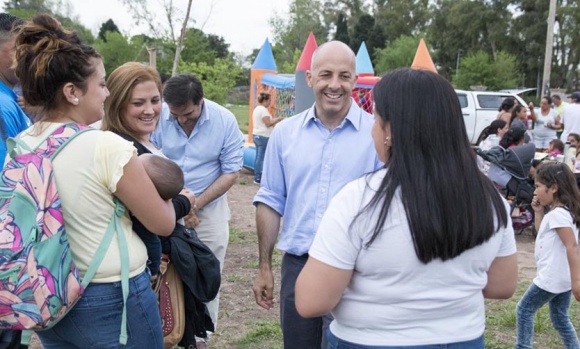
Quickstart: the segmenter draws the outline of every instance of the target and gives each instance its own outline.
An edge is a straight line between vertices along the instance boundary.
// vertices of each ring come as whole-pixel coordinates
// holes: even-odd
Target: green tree
[[[226,103],[227,97],[227,93],[235,86],[236,80],[239,76],[243,74],[243,70],[230,58],[226,59],[216,58],[213,64],[209,64],[205,62],[193,63],[189,63],[181,62],[179,69],[179,73],[190,73],[196,76],[202,83],[204,91],[204,95],[209,99],[221,104]]]
[[[580,45],[577,44],[580,42],[580,6],[577,1],[569,0],[559,0],[557,8],[557,19],[560,29],[554,40],[555,44],[554,51],[551,81],[551,85],[555,87],[563,87],[569,90],[576,90],[579,88],[578,83],[578,70],[577,68],[580,64]]]
[[[385,42],[390,43],[403,35],[408,36],[416,35],[419,32],[423,31],[430,18],[429,4],[429,0],[374,0],[376,23],[380,24]]]
[[[10,0],[4,2],[4,10],[9,13],[22,18],[31,18],[38,14],[43,13],[52,13],[51,4],[46,2],[45,0]]]
[[[417,37],[408,36],[404,35],[391,42],[383,49],[379,49],[375,51],[374,61],[376,62],[375,67],[375,71],[381,74],[397,68],[406,67],[410,67],[413,61],[420,39]]]
[[[53,16],[59,20],[63,27],[76,32],[83,43],[90,44],[94,43],[94,37],[89,29],[80,23],[78,17],[74,16],[70,13],[70,2],[61,0],[59,1],[43,0],[10,0],[4,2],[4,10],[9,13],[24,19],[30,19],[37,15],[45,13]]]
[[[452,81],[457,88],[462,89],[470,89],[470,86],[486,86],[488,90],[495,90],[513,88],[517,86],[518,78],[518,67],[516,57],[503,51],[497,51],[495,60],[488,52],[481,50],[470,54],[463,59],[458,73],[454,77]]]
[[[281,66],[278,66],[278,72],[282,74],[294,74],[299,61],[300,57],[303,51],[299,49],[295,49],[294,55],[292,61],[287,62],[283,62]]]
[[[350,45],[354,52],[357,52],[364,40],[369,54],[372,58],[374,55],[375,49],[384,47],[385,43],[385,39],[383,33],[383,29],[371,14],[363,14],[359,19],[354,28]]]
[[[348,45],[350,44],[350,39],[348,29],[348,24],[347,19],[344,13],[343,12],[339,12],[338,17],[336,23],[336,31],[334,37],[334,39],[342,42]]]
[[[229,44],[226,43],[223,37],[205,33],[199,29],[195,28],[188,28],[186,34],[183,47],[180,54],[182,62],[193,63],[205,62],[212,65],[214,61],[217,58],[227,59],[230,55],[229,50]],[[176,43],[168,37],[156,39],[152,46],[156,47],[158,51],[157,56],[157,66],[158,70],[170,75],[171,73],[176,45]]]
[[[427,29],[428,37],[427,41],[436,53],[435,61],[439,68],[439,72],[450,78],[456,66],[458,59],[461,54],[465,55],[479,50],[483,50],[495,57],[499,50],[511,52],[510,48],[512,41],[508,34],[511,32],[511,22],[513,14],[507,8],[510,0],[437,0],[431,6],[431,22]]]
[[[295,49],[303,49],[309,34],[309,32],[313,32],[317,40],[324,42],[328,36],[327,23],[325,23],[325,17],[321,0],[292,0],[290,4],[288,15],[283,17],[276,15],[270,19],[270,25],[274,34],[274,44],[273,48],[277,64],[280,65],[293,61]]]
[[[106,41],[102,40],[97,40],[94,45],[98,52],[102,55],[107,75],[111,73],[115,69],[126,62],[133,61],[148,62],[148,54],[146,50],[142,36],[133,37],[130,41],[120,33],[109,31],[105,33]]]
[[[102,23],[102,24],[99,30],[98,37],[102,41],[106,42],[106,33],[109,32],[115,32],[120,33],[119,29],[112,19],[108,19],[106,22]]]

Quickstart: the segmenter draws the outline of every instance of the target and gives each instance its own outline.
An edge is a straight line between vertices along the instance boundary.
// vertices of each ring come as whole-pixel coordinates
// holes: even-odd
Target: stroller
[[[516,235],[521,234],[527,227],[532,227],[532,235],[536,235],[534,227],[534,212],[531,206],[534,189],[533,183],[528,176],[535,153],[535,145],[530,143],[506,149],[497,146],[485,151],[476,148],[476,153],[491,164],[490,171],[491,173],[494,166],[496,171],[503,174],[505,183],[500,183],[500,191],[511,203],[512,226]]]

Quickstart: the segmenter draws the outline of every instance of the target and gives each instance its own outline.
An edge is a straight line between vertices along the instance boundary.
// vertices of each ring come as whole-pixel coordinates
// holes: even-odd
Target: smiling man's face
[[[320,47],[316,53],[313,60],[311,69],[306,74],[309,86],[313,88],[315,98],[317,117],[322,118],[345,117],[351,105],[351,94],[356,82],[357,76],[355,70],[356,63],[354,54],[345,44],[332,42]]]

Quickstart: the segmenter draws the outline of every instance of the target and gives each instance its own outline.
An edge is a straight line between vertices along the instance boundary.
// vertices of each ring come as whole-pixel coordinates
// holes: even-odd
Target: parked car
[[[488,126],[491,122],[497,118],[499,108],[503,100],[507,97],[514,97],[522,105],[528,105],[520,96],[505,92],[475,91],[456,90],[462,110],[465,125],[468,137],[471,143],[475,144],[483,129]]]

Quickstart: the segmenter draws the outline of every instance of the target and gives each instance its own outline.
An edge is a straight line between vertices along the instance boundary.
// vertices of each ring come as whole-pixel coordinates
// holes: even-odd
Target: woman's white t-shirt
[[[497,134],[491,134],[486,138],[479,144],[479,148],[484,151],[486,151],[490,149],[495,146],[498,146],[501,139]],[[477,159],[478,166],[481,171],[485,174],[487,175],[488,172],[490,167],[490,162],[483,160],[482,156],[478,156]]]
[[[375,345],[408,346],[446,343],[472,340],[482,335],[485,328],[485,311],[482,291],[487,283],[487,272],[495,258],[512,255],[517,252],[511,220],[486,242],[463,253],[452,260],[446,261],[436,260],[424,265],[416,256],[405,211],[398,191],[393,199],[382,231],[367,249],[366,244],[372,234],[378,215],[377,210],[351,224],[355,215],[368,203],[386,172],[382,170],[376,173],[349,183],[333,198],[322,220],[309,253],[311,257],[336,268],[355,271],[338,305],[331,311],[335,319],[330,326],[333,334],[344,340],[364,345]]]
[[[578,229],[574,224],[570,212],[566,209],[561,207],[557,207],[545,215],[542,220],[536,239],[535,250],[535,256],[537,267],[537,275],[532,282],[545,291],[558,294],[571,290],[571,279],[569,265],[567,257],[566,248],[556,230],[556,228],[568,227],[572,229],[575,238],[578,243]]]
[[[553,109],[550,109],[548,115],[543,115],[541,109],[536,111],[537,119],[534,126],[533,133],[535,137],[551,137],[556,138],[556,130],[547,127],[547,123],[550,122],[552,126],[555,124],[555,119],[558,115],[557,111]]]
[[[269,138],[272,131],[274,127],[267,127],[262,118],[266,116],[271,118],[271,115],[267,108],[261,105],[257,105],[252,114],[253,122],[253,132],[252,130],[253,135],[257,135]]]

